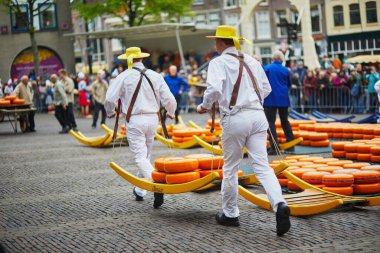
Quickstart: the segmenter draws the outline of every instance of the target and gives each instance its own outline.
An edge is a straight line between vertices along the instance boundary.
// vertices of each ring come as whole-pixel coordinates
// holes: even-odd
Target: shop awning
[[[380,55],[360,55],[355,57],[347,59],[345,62],[348,63],[375,63],[380,62]]]
[[[113,39],[124,38],[130,40],[135,40],[150,39],[170,37],[176,36],[177,31],[181,36],[192,35],[198,35],[213,34],[214,28],[206,29],[208,28],[202,27],[201,29],[196,27],[195,24],[188,24],[166,23],[161,24],[157,24],[140,26],[117,29],[90,32],[86,32],[70,33],[64,34],[64,36],[80,38],[91,38],[89,39],[104,38]]]

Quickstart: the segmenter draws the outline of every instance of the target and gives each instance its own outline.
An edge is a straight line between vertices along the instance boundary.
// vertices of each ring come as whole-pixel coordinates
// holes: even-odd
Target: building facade
[[[325,6],[327,31],[328,37],[328,42],[329,54],[334,57],[346,58],[360,54],[380,54],[380,0],[327,0]]]
[[[74,71],[74,55],[73,40],[69,38],[63,37],[63,33],[72,31],[70,1],[51,1],[51,3],[41,0],[37,0],[34,7],[38,7],[40,11],[35,13],[34,18],[34,27],[36,31],[35,36],[37,44],[39,48],[40,70],[40,75],[45,68],[48,72],[53,73],[62,67],[67,68],[69,72]],[[22,75],[27,74],[34,68],[30,37],[27,31],[28,21],[29,9],[27,4],[20,4],[20,11],[15,11],[16,6],[7,7],[0,4],[0,13],[4,13],[0,17],[0,47],[2,50],[0,57],[0,76],[4,82],[9,78],[20,78]]]

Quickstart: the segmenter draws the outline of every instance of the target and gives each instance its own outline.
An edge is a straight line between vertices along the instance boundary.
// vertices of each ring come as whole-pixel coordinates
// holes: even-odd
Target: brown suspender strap
[[[255,91],[259,99],[260,104],[262,105],[263,102],[259,91],[258,88],[256,81],[252,72],[248,65],[244,62],[242,53],[241,55],[240,53],[239,56],[229,53],[228,54],[238,59],[240,64],[239,69],[239,74],[237,82],[235,84],[231,100],[232,101],[233,96],[234,98],[235,85],[236,87],[238,80],[239,82],[239,88],[240,86],[241,76],[240,69],[243,65],[246,70],[250,78]],[[231,102],[230,103],[230,108],[231,106]],[[236,93],[236,97],[237,99],[237,95]],[[236,99],[234,102],[236,103]],[[238,88],[237,91],[238,93]],[[239,78],[240,76],[240,80]]]
[[[215,101],[212,105],[211,114],[212,123],[211,125],[210,132],[213,133],[215,128],[215,119],[216,107],[216,103]]]
[[[141,87],[143,76],[144,75],[141,75],[138,83],[134,92],[129,106],[128,109],[126,117],[126,121],[129,123],[130,118],[132,114],[132,111],[138,95],[139,91]]]
[[[160,109],[160,102],[157,98],[153,85],[151,81],[145,73],[148,70],[144,68],[143,70],[139,69],[140,68],[133,67],[133,68],[141,73],[140,81],[139,82],[141,87],[141,82],[143,77],[145,77],[147,80],[152,90],[160,111]],[[161,123],[162,129],[166,138],[168,139],[169,137],[165,122],[162,120],[162,116],[161,113],[159,110],[157,113],[159,119]],[[133,96],[132,99],[130,107],[131,107],[131,104],[133,109],[132,101],[133,102],[136,102],[134,101],[133,101]],[[136,87],[135,94],[137,89],[140,89],[140,87]],[[127,122],[129,122],[129,117],[128,119],[127,117]],[[132,95],[134,96],[136,94]],[[128,115],[126,116],[128,117]],[[137,95],[136,96],[137,98]],[[129,109],[128,110],[129,112]],[[131,110],[132,112],[132,109]]]
[[[118,99],[118,104],[116,113],[116,117],[115,122],[113,135],[112,140],[114,141],[116,138],[118,130],[118,125],[119,117],[121,106],[121,99]]]
[[[242,76],[243,68],[243,55],[236,56],[236,55],[229,53],[228,54],[238,59],[239,61],[239,68],[238,77],[234,85],[233,89],[229,106],[230,110],[233,106],[235,106],[237,99],[239,91]]]

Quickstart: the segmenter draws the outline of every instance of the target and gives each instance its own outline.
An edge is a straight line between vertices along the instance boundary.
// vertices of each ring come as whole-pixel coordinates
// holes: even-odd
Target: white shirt
[[[220,110],[222,114],[233,114],[242,109],[255,109],[264,110],[255,91],[250,78],[244,67],[243,68],[242,77],[237,99],[236,104],[230,111],[229,106],[234,85],[238,77],[239,63],[238,59],[226,53],[239,54],[235,47],[230,47],[225,49],[219,57],[215,58],[209,63],[207,77],[207,88],[204,93],[204,97],[202,107],[209,110],[214,102],[218,101]],[[251,70],[255,79],[262,99],[268,96],[271,91],[270,85],[266,75],[260,63],[252,57],[244,53],[244,60]]]
[[[177,105],[174,97],[170,91],[163,77],[159,74],[151,70],[147,70],[146,73],[153,85],[157,99],[154,96],[154,94],[146,78],[143,78],[140,90],[131,114],[150,114],[157,113],[160,109],[157,101],[160,101],[170,115],[174,115],[175,110]],[[127,69],[116,77],[110,86],[106,94],[105,104],[104,104],[108,117],[114,114],[115,105],[120,97],[121,98],[122,104],[122,112],[126,114],[132,99],[133,94],[139,81],[141,75],[139,71],[132,69]],[[144,66],[141,62],[133,63],[133,66],[143,70]]]

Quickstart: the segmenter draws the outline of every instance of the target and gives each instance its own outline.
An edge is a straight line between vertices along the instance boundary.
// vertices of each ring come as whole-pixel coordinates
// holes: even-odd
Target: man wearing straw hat
[[[242,159],[244,146],[246,147],[249,158],[257,177],[264,188],[271,203],[272,208],[276,213],[277,235],[281,236],[290,229],[290,211],[282,195],[281,188],[273,170],[269,167],[266,147],[268,123],[262,105],[263,100],[271,91],[271,87],[264,71],[259,62],[250,56],[240,52],[240,40],[244,40],[249,43],[244,37],[237,37],[236,29],[231,26],[219,26],[216,31],[216,36],[206,36],[215,40],[215,48],[220,56],[212,60],[208,66],[207,87],[204,95],[203,103],[198,106],[197,111],[204,114],[212,108],[214,103],[218,101],[222,119],[220,123],[223,130],[223,135],[222,139],[224,158],[222,189],[221,188],[223,210],[216,213],[216,220],[219,224],[229,226],[239,226],[239,210],[237,205],[238,187],[238,166]]]
[[[142,178],[151,178],[153,167],[150,161],[150,157],[154,139],[159,119],[160,101],[167,112],[167,117],[173,119],[176,107],[176,102],[166,83],[161,75],[151,70],[147,70],[141,60],[150,54],[141,52],[141,49],[137,47],[131,47],[126,50],[126,54],[120,55],[117,59],[127,60],[128,65],[128,69],[118,75],[107,91],[104,105],[108,116],[111,117],[115,116],[115,103],[121,100],[121,108],[123,113],[126,114],[126,120],[127,138],[130,149],[134,155],[135,161],[138,167],[138,176]],[[136,201],[142,201],[146,194],[146,190],[135,187],[133,191]],[[157,208],[163,204],[163,194],[155,193],[154,208]]]

